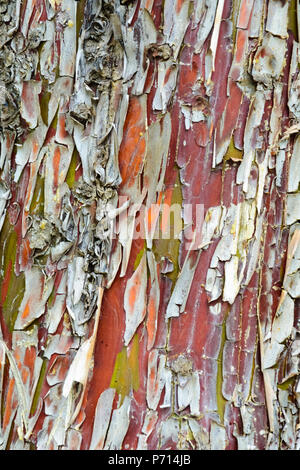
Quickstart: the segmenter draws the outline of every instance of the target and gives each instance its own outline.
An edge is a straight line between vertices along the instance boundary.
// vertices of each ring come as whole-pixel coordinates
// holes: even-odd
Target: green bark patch
[[[30,411],[30,415],[34,414],[37,408],[38,403],[42,388],[45,378],[47,370],[48,359],[44,359],[43,362],[41,369],[40,374],[32,402]]]
[[[168,258],[173,264],[173,271],[166,275],[172,280],[174,289],[174,287],[180,271],[179,263],[179,259],[180,239],[176,237],[174,233],[175,227],[174,212],[173,214],[171,210],[170,225],[170,239],[164,239],[161,231],[159,234],[159,238],[153,241],[153,252],[155,256],[156,261],[159,262],[164,258]],[[183,199],[182,195],[180,179],[178,173],[172,196],[171,202],[171,206],[176,204],[182,206]],[[182,218],[180,221],[181,225],[181,229],[183,229],[183,223]],[[161,215],[158,223],[161,224]],[[179,225],[177,220],[176,227]]]
[[[289,388],[291,388],[295,385],[296,377],[292,377],[277,385],[278,389],[283,390],[289,390]]]
[[[137,269],[144,254],[146,249],[146,242],[144,246],[137,255],[134,263],[134,270],[136,270]]]
[[[31,214],[43,216],[44,212],[44,178],[38,173],[36,182],[33,196],[29,211],[30,213]]]
[[[77,149],[74,149],[69,168],[67,174],[66,178],[66,182],[68,185],[70,189],[72,189],[76,180],[76,169],[80,161],[79,155]]]
[[[292,31],[296,41],[298,41],[298,32],[297,13],[297,0],[291,0],[289,5],[288,14],[288,30]]]
[[[234,144],[234,140],[233,137],[232,137],[227,151],[224,157],[224,161],[230,160],[237,161],[241,161],[243,158],[243,153],[242,151],[237,149]]]
[[[78,49],[78,42],[80,34],[80,31],[83,23],[84,17],[84,13],[86,2],[86,0],[80,0],[78,1],[77,2],[76,21],[76,34],[77,42],[76,49]]]
[[[48,90],[48,82],[47,80],[43,80],[42,85],[42,92],[40,96],[40,106],[41,116],[43,121],[45,125],[48,125],[48,112],[49,102],[51,97],[51,93]]]
[[[122,402],[126,395],[127,396],[130,394],[131,390],[138,391],[140,382],[139,377],[139,337],[136,333],[131,343],[130,347],[123,347],[121,351],[117,356],[113,373],[110,385],[111,388],[115,388],[117,392],[121,396]]]
[[[4,319],[10,331],[13,331],[14,325],[18,314],[19,308],[23,298],[25,289],[25,278],[23,273],[19,273],[18,277],[15,273],[15,268],[17,245],[17,235],[14,227],[10,224],[8,216],[6,216],[2,229],[0,237],[0,245],[1,273],[0,277],[1,293],[0,302]]]

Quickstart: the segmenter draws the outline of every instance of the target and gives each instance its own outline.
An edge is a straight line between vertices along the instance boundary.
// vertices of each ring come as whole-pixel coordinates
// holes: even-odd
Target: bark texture
[[[300,255],[300,181],[299,32],[300,10],[298,0],[71,0],[0,0],[0,167],[1,286],[0,359],[0,445],[2,449],[299,449]],[[169,215],[175,206],[183,207],[204,207],[203,225],[195,227],[196,215],[181,211],[174,214],[175,230],[167,240],[153,236],[159,228],[165,233]],[[188,245],[188,235],[196,227],[201,236]],[[143,226],[146,236],[135,240],[133,233]]]

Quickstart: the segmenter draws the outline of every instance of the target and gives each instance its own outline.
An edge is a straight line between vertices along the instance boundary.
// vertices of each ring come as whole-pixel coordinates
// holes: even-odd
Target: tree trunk
[[[1,197],[0,201],[1,253],[0,390],[0,445],[2,449],[219,449],[299,449],[299,430],[300,212],[300,183],[299,34],[299,2],[295,0],[18,0],[0,1]]]

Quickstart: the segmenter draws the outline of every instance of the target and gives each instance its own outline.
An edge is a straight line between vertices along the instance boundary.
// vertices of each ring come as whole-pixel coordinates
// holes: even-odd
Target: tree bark
[[[0,372],[0,445],[2,449],[99,449],[181,449],[212,450],[299,449],[299,444],[300,196],[299,20],[299,2],[293,0],[14,0],[0,2],[0,106],[1,110],[0,257],[1,261]]]

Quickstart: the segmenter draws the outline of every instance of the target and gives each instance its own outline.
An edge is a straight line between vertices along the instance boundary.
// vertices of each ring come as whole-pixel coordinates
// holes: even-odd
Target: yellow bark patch
[[[124,346],[120,352],[117,356],[113,373],[110,385],[111,388],[115,388],[117,392],[121,397],[122,402],[124,398],[130,394],[131,390],[137,391],[139,388],[139,337],[136,333],[131,342],[129,347]]]

